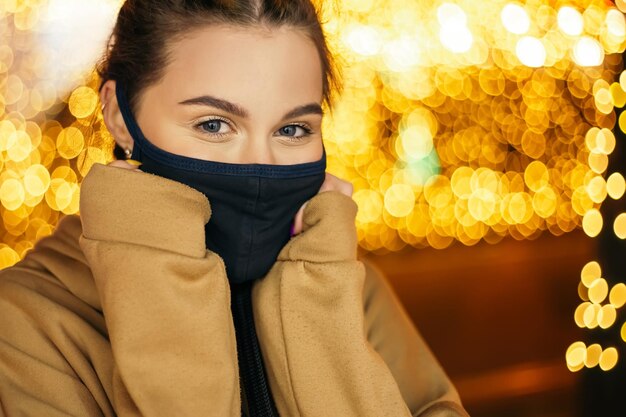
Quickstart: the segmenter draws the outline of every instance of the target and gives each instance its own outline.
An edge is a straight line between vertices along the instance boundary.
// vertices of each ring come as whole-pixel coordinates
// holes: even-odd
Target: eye
[[[298,138],[307,136],[312,133],[312,130],[306,125],[293,124],[285,126],[278,130],[279,134],[283,136],[292,137]],[[304,133],[297,135],[298,129]]]
[[[201,125],[205,131],[213,133],[217,133],[221,130],[221,126],[223,122],[218,120],[212,120],[204,122]]]
[[[195,128],[199,130],[201,133],[205,133],[210,135],[218,137],[225,136],[232,132],[229,121],[214,116],[213,118],[202,121],[195,124]]]

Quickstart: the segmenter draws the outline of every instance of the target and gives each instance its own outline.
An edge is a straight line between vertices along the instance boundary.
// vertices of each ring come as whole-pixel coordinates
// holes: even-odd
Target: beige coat
[[[0,416],[13,417],[99,416],[148,417],[240,417],[244,398],[240,398],[236,343],[230,305],[230,292],[222,258],[205,248],[204,227],[211,215],[210,203],[202,193],[184,184],[151,174],[96,163],[81,183],[80,215],[63,216],[53,234],[40,240],[19,263],[0,272]],[[339,192],[331,191],[315,195],[304,212],[304,231],[287,242],[270,272],[255,284],[252,295],[257,332],[272,394],[281,416],[380,417],[384,416],[457,417],[466,415],[456,391],[385,280],[373,267],[356,259],[355,202]]]

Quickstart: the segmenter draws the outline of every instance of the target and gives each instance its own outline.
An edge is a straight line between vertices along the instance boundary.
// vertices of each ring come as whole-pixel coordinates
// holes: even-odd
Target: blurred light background
[[[625,415],[626,405],[617,406],[612,392],[624,388],[626,325],[622,309],[626,301],[624,251],[626,220],[623,140],[626,129],[626,72],[622,72],[626,37],[626,0],[533,0],[522,2],[499,0],[341,0],[324,2],[325,29],[344,73],[345,90],[332,117],[325,118],[324,133],[330,172],[353,182],[359,210],[357,222],[361,252],[384,270],[410,314],[461,392],[473,416],[574,416]],[[41,238],[52,233],[61,216],[77,214],[81,181],[93,163],[111,162],[113,142],[102,122],[93,65],[103,51],[121,1],[117,0],[0,0],[0,269],[15,264]]]

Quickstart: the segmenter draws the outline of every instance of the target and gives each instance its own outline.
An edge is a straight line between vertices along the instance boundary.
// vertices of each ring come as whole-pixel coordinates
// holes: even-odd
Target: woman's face
[[[171,45],[171,59],[161,80],[145,89],[139,99],[136,119],[146,137],[158,147],[175,154],[201,159],[232,163],[256,163],[286,165],[320,160],[323,151],[321,131],[322,71],[318,52],[313,42],[297,29],[284,27],[276,29],[244,28],[221,25],[213,25],[196,31]],[[132,140],[123,125],[112,121],[106,125],[121,146],[132,148]],[[104,100],[114,97],[114,83],[103,88]],[[120,116],[112,118],[119,122]]]

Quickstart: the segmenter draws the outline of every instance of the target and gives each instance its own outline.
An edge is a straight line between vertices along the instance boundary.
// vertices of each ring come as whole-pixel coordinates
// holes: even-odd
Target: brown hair
[[[148,86],[160,79],[168,62],[168,45],[191,31],[209,24],[226,24],[240,26],[260,26],[273,27],[288,26],[304,31],[314,43],[319,53],[323,75],[323,101],[332,112],[332,95],[341,88],[336,67],[328,48],[319,17],[319,12],[310,0],[127,0],[121,8],[113,31],[109,39],[107,51],[97,65],[96,69],[101,79],[100,89],[107,80],[115,80],[123,83],[132,109],[135,110],[141,92]],[[117,159],[124,159],[123,151],[116,143],[114,153]]]

